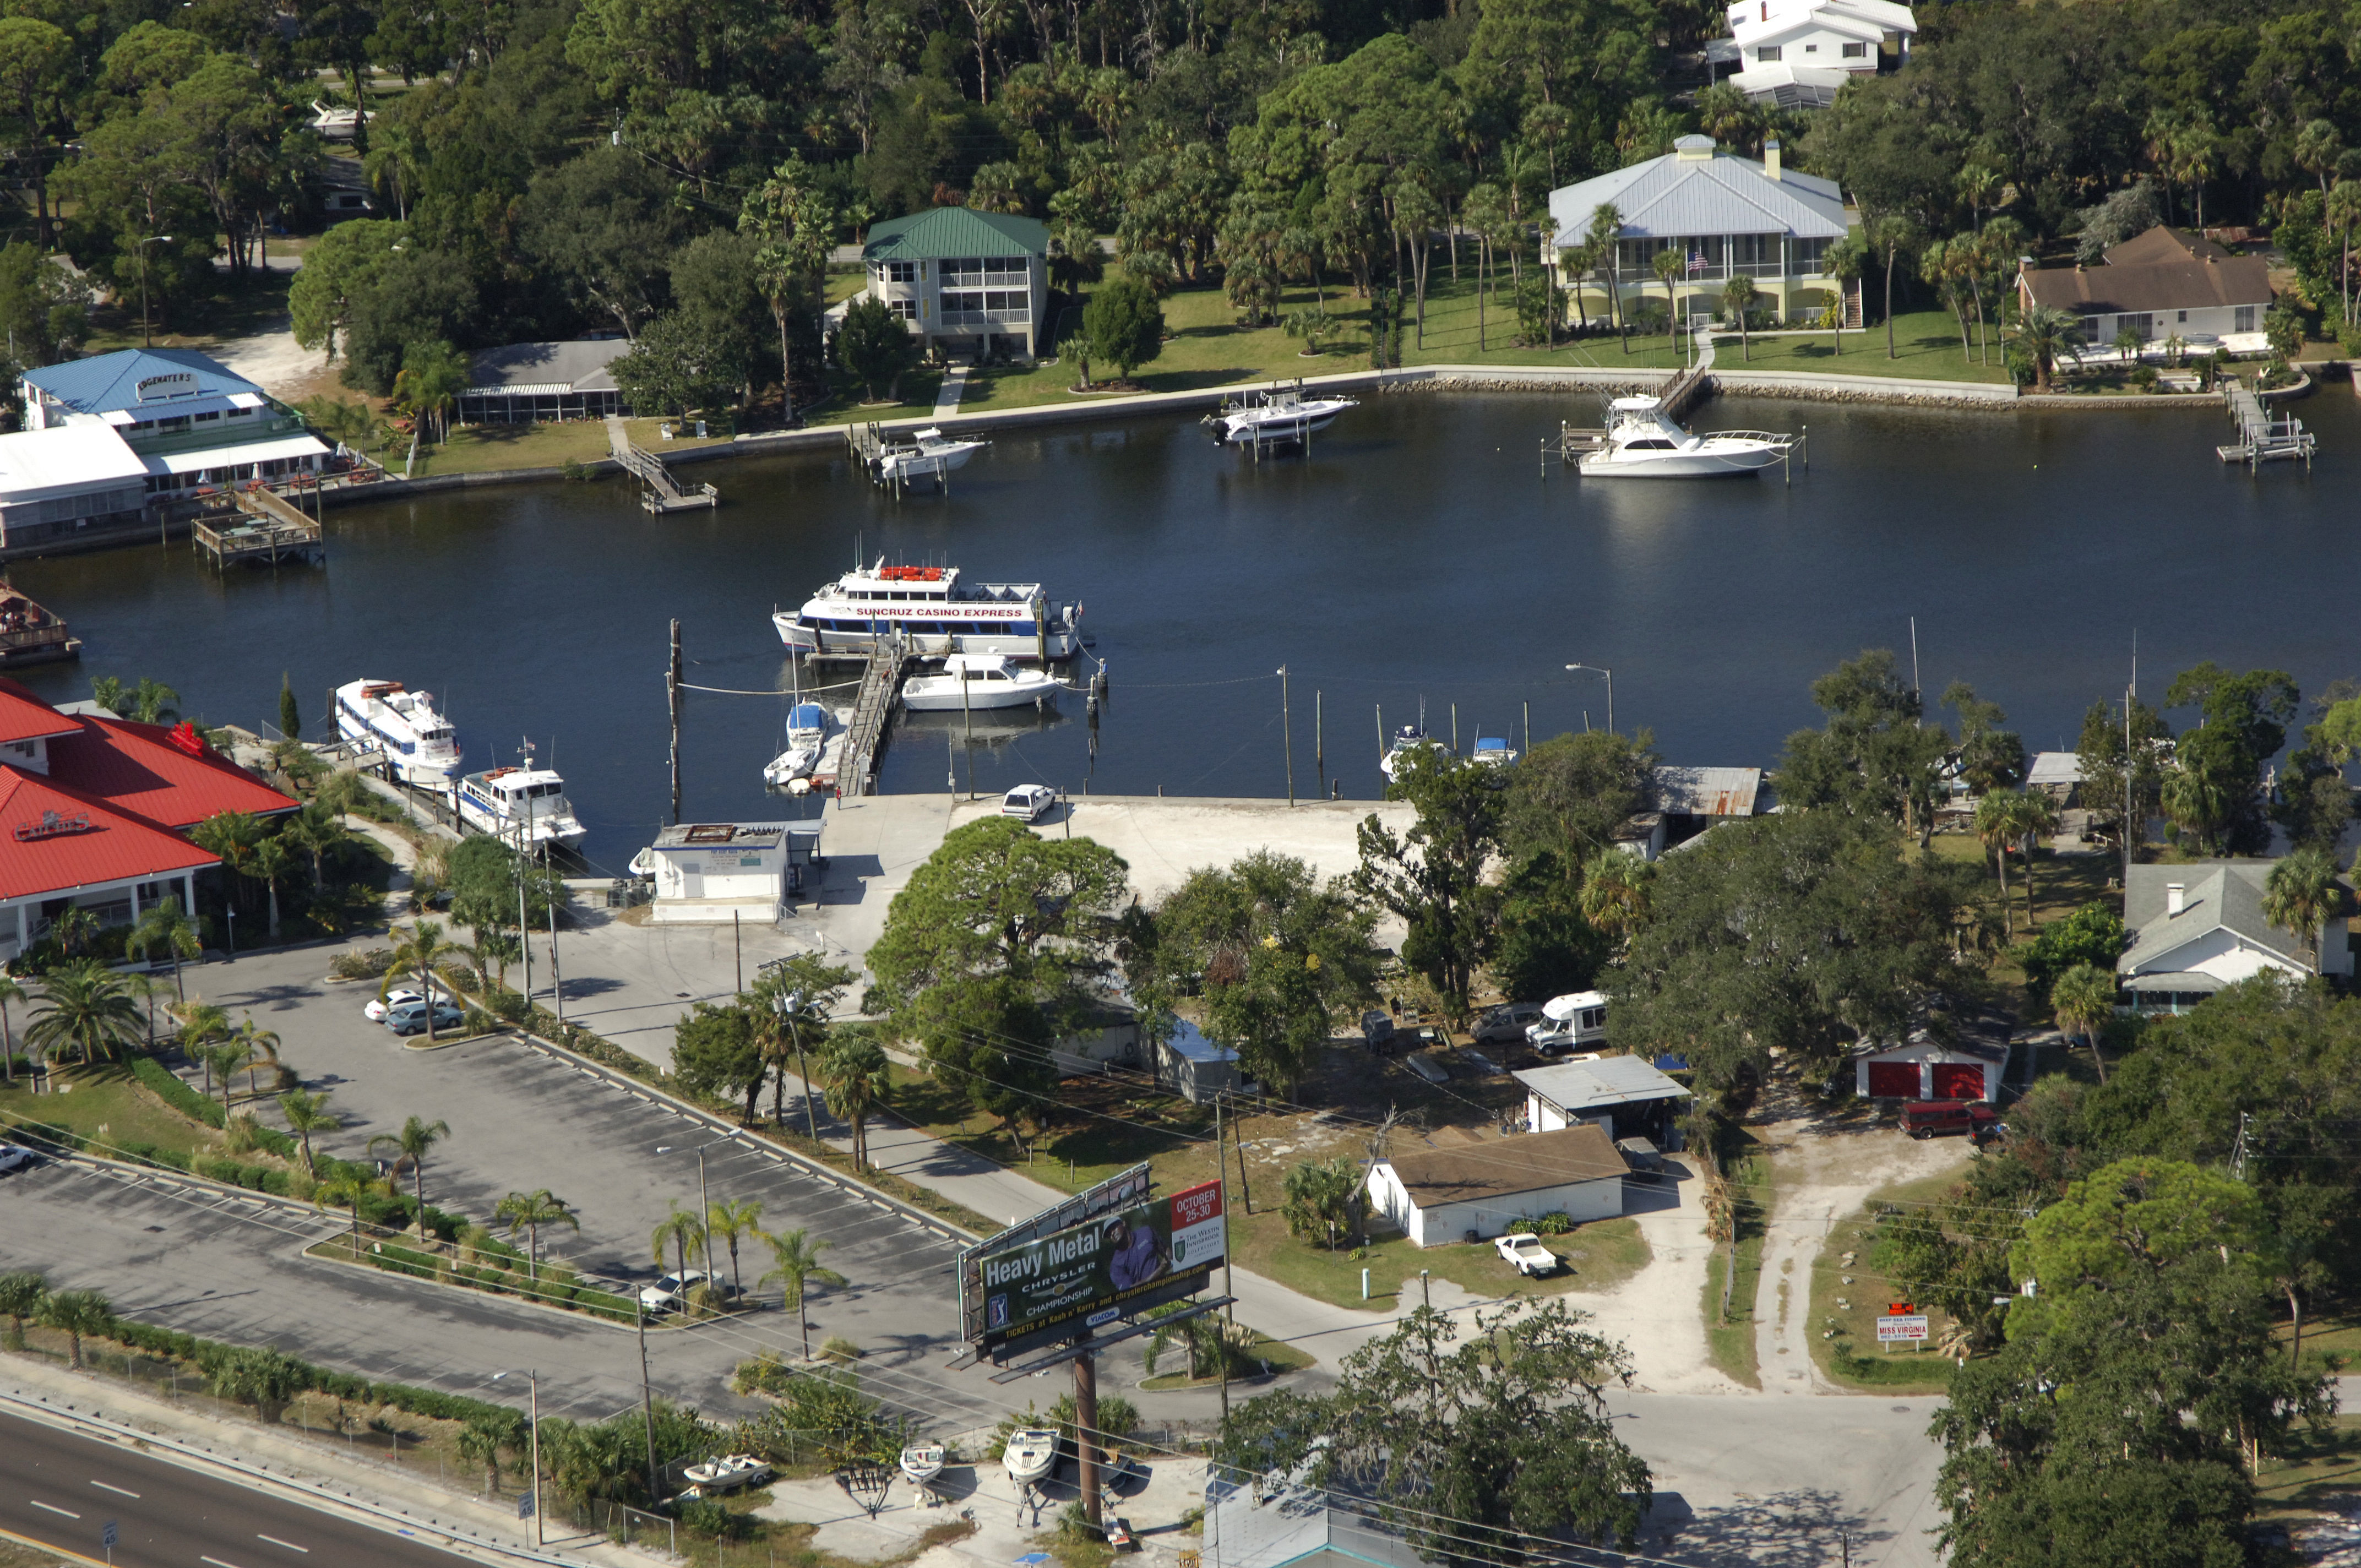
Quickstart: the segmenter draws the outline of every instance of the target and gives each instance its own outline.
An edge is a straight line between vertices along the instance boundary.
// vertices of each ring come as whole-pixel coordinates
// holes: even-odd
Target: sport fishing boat
[[[784,642],[792,650],[821,658],[866,658],[884,639],[906,638],[912,653],[938,657],[954,653],[999,653],[1014,658],[1062,660],[1079,649],[1080,605],[1052,606],[1040,585],[964,582],[957,566],[886,565],[882,556],[872,567],[857,568],[821,588],[797,610],[776,609],[772,619]]]
[[[1038,1485],[1048,1478],[1056,1463],[1060,1448],[1060,1434],[1053,1429],[1020,1429],[1011,1433],[1004,1450],[1004,1464],[1010,1479],[1021,1489]]]
[[[915,676],[906,682],[901,696],[908,710],[958,712],[1048,704],[1064,685],[1046,670],[1014,667],[1003,654],[966,653],[947,656],[941,674]]]
[[[904,1476],[912,1482],[922,1486],[934,1480],[943,1469],[947,1459],[947,1449],[941,1443],[922,1443],[904,1448],[899,1453],[898,1465]]]
[[[764,768],[764,781],[774,787],[788,786],[795,781],[807,779],[819,762],[832,727],[829,710],[818,702],[802,701],[792,706],[785,727],[785,749]]]
[[[1505,767],[1516,761],[1521,753],[1503,738],[1488,738],[1478,736],[1475,741],[1470,760],[1476,762],[1497,767]]]
[[[576,816],[565,793],[564,780],[555,770],[532,768],[529,764],[518,767],[499,767],[464,776],[457,789],[457,811],[464,824],[530,852],[550,845],[573,850],[587,837],[587,829]]]
[[[359,680],[337,688],[335,704],[338,732],[346,740],[368,745],[382,752],[397,781],[445,791],[459,775],[462,753],[451,725],[435,708],[431,692],[411,691],[399,682]]]
[[[947,438],[938,426],[917,431],[911,446],[887,446],[879,453],[874,465],[876,479],[884,483],[906,482],[922,477],[938,477],[961,466],[977,452],[989,444],[986,441]]]
[[[1626,396],[1609,401],[1606,429],[1576,460],[1577,472],[1586,477],[1707,477],[1750,474],[1784,462],[1798,438],[1770,432],[1728,431],[1699,434],[1686,430],[1663,411],[1659,399],[1648,396]]]
[[[1396,780],[1411,753],[1436,748],[1438,744],[1417,725],[1408,725],[1396,731],[1389,741],[1388,751],[1379,762],[1380,770],[1389,781]]]
[[[1341,412],[1357,405],[1358,399],[1336,397],[1305,397],[1300,380],[1293,386],[1250,391],[1235,405],[1225,399],[1221,408],[1204,417],[1202,422],[1213,428],[1217,444],[1258,446],[1302,442],[1307,435],[1326,428]]]

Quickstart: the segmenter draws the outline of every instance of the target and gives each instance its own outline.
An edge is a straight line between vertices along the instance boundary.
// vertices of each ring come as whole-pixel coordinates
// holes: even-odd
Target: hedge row
[[[219,1131],[225,1127],[226,1114],[222,1103],[199,1093],[151,1056],[134,1056],[130,1066],[137,1080],[180,1113]],[[255,1130],[255,1143],[264,1150],[284,1159],[294,1159],[300,1150],[296,1140],[277,1129],[258,1125]]]
[[[466,1397],[396,1383],[376,1383],[357,1375],[341,1373],[290,1357],[304,1387],[354,1403],[389,1406],[423,1418],[465,1421],[480,1418],[500,1422],[511,1421],[514,1412],[506,1407]],[[194,1365],[210,1376],[213,1369],[238,1353],[238,1347],[155,1326],[117,1320],[109,1335],[117,1342],[155,1355],[169,1356]]]
[[[626,1322],[636,1321],[637,1307],[631,1299],[573,1283],[570,1278],[532,1278],[523,1267],[523,1255],[491,1241],[478,1242],[472,1250],[501,1261],[478,1265],[465,1265],[387,1240],[374,1245],[363,1259],[382,1271],[499,1294],[513,1294],[526,1299],[568,1307]]]

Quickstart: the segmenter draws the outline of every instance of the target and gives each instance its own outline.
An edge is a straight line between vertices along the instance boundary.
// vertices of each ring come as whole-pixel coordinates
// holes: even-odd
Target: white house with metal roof
[[[2350,977],[2355,972],[2346,917],[2339,915],[2324,920],[2315,948],[2304,935],[2271,922],[2262,904],[2272,861],[2225,861],[2171,865],[2133,865],[2125,883],[2125,920],[2133,941],[2115,964],[2120,981],[2137,1010],[2178,1012],[2237,981],[2268,972],[2302,980],[2316,972]]]
[[[1681,258],[1682,269],[1673,286],[1676,316],[1701,318],[1719,314],[1723,287],[1735,275],[1751,277],[1759,291],[1758,308],[1783,321],[1817,316],[1839,288],[1822,269],[1827,250],[1850,226],[1838,184],[1822,177],[1784,170],[1776,138],[1767,143],[1761,163],[1721,149],[1710,137],[1692,135],[1676,139],[1673,153],[1555,191],[1548,204],[1560,247],[1585,244],[1598,212],[1610,207],[1617,217],[1617,244],[1582,280],[1583,308],[1599,315],[1610,287],[1626,314],[1652,304],[1661,313],[1668,292],[1653,269],[1657,254],[1669,250]],[[1574,298],[1575,280],[1562,275],[1560,280]],[[1848,322],[1858,313],[1857,297],[1849,305]]]
[[[1724,79],[1755,100],[1787,109],[1827,106],[1848,79],[1905,63],[1916,27],[1911,8],[1892,0],[1742,0],[1725,12],[1732,37],[1712,40],[1708,50],[1711,64],[1736,64],[1741,69]]]
[[[1646,1060],[1634,1056],[1602,1056],[1594,1059],[1567,1061],[1516,1071],[1511,1075],[1528,1090],[1527,1122],[1532,1132],[1546,1132],[1586,1123],[1599,1125],[1611,1139],[1647,1135],[1662,1143],[1690,1091]]]
[[[631,351],[631,343],[618,337],[517,344],[482,351],[470,357],[470,384],[457,397],[457,419],[467,423],[539,422],[602,418],[622,411],[620,390],[611,372],[612,362]]]
[[[869,275],[867,297],[884,302],[928,347],[958,354],[989,355],[995,346],[1019,345],[1026,357],[1034,356],[1048,334],[1047,225],[1034,219],[948,206],[876,224],[869,229],[862,256]]]

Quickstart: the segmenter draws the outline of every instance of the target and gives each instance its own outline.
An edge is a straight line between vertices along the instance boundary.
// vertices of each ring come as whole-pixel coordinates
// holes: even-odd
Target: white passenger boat
[[[1010,1434],[1004,1451],[1004,1464],[1010,1479],[1021,1488],[1038,1485],[1048,1477],[1054,1467],[1060,1449],[1060,1434],[1053,1429],[1020,1429]]]
[[[1585,477],[1701,477],[1750,474],[1783,462],[1797,439],[1792,435],[1768,432],[1728,431],[1698,434],[1684,429],[1662,411],[1658,398],[1630,395],[1610,400],[1604,437],[1576,459],[1578,472]]]
[[[459,775],[462,755],[450,723],[435,709],[431,692],[411,692],[400,682],[359,680],[337,688],[335,701],[338,732],[344,739],[370,746],[382,752],[397,781],[445,790]]]
[[[941,1443],[923,1443],[906,1447],[900,1452],[898,1463],[901,1473],[913,1483],[923,1486],[934,1480],[945,1466],[948,1450]]]
[[[1064,686],[1047,670],[1014,667],[1004,655],[994,653],[952,654],[945,659],[942,674],[914,676],[906,681],[902,694],[903,705],[911,711],[956,712],[1047,705]]]
[[[917,431],[912,446],[887,446],[878,455],[875,465],[877,478],[887,483],[924,477],[937,477],[963,466],[975,453],[990,444],[983,441],[949,438],[936,426]]]
[[[795,781],[807,779],[818,764],[833,725],[826,707],[817,702],[798,702],[791,708],[785,728],[786,748],[764,768],[765,783],[774,787],[790,787]]]
[[[1326,428],[1342,412],[1358,404],[1356,399],[1337,397],[1304,397],[1300,380],[1294,387],[1250,391],[1235,405],[1225,399],[1222,407],[1202,421],[1214,429],[1217,442],[1225,444],[1265,445],[1302,442],[1307,435]]]
[[[1411,725],[1401,728],[1392,736],[1387,751],[1379,762],[1380,770],[1389,781],[1400,777],[1399,772],[1412,752],[1435,749],[1438,745],[1419,726]]]
[[[573,850],[587,837],[587,830],[572,809],[561,775],[553,770],[527,767],[499,767],[464,776],[457,788],[457,810],[464,824],[530,852],[551,845]]]
[[[937,657],[955,652],[1000,653],[1015,658],[1068,659],[1079,649],[1080,605],[1052,606],[1039,584],[966,583],[957,567],[886,565],[882,556],[873,566],[855,569],[820,589],[797,610],[776,610],[772,619],[784,642],[793,650],[822,657],[866,657],[883,639],[902,636],[916,654]]]

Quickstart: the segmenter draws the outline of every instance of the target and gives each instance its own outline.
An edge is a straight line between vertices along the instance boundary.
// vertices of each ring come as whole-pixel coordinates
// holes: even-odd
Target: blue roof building
[[[223,407],[233,394],[245,393],[259,398],[263,389],[192,349],[128,349],[48,367],[24,374],[28,430],[65,422],[75,413],[96,417],[165,403],[187,403]]]

